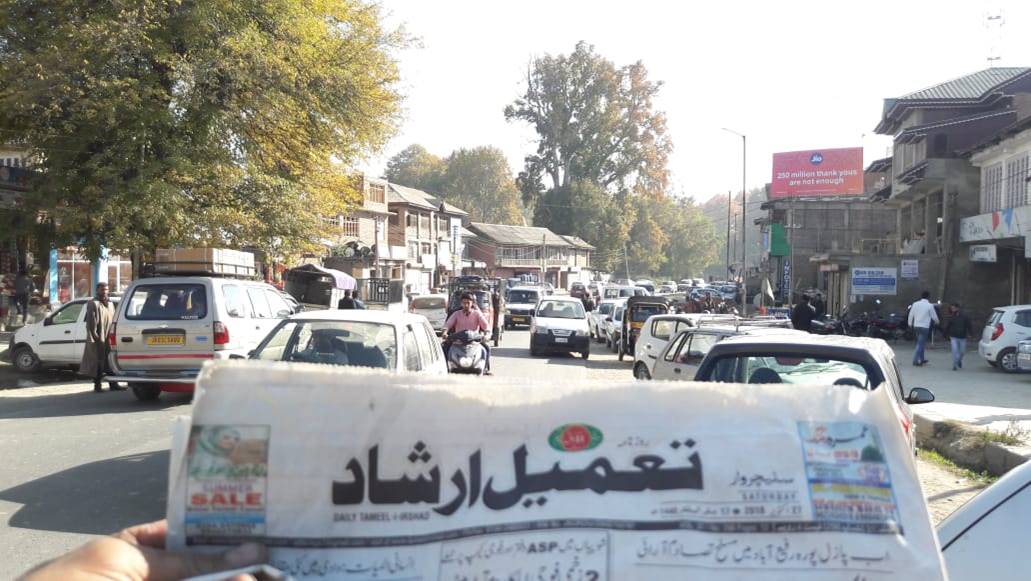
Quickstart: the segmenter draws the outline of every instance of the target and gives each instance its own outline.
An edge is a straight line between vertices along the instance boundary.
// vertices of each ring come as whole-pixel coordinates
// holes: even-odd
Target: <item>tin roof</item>
[[[471,223],[468,228],[475,233],[496,243],[505,245],[538,246],[542,245],[560,247],[594,248],[590,245],[577,237],[559,235],[546,228],[541,227],[478,223]]]

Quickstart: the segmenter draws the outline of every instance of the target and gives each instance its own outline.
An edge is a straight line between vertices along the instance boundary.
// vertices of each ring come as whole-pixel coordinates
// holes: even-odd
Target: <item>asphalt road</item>
[[[130,525],[162,518],[165,509],[171,424],[173,418],[190,412],[188,395],[164,394],[158,403],[142,404],[127,392],[94,394],[90,383],[78,380],[72,373],[56,370],[30,376],[18,375],[8,365],[0,364],[0,567],[0,579],[12,578],[35,564],[58,555],[88,540],[91,536],[110,533]],[[577,356],[529,357],[527,332],[507,332],[502,346],[493,350],[496,376],[547,378],[553,381],[631,379],[631,362],[622,362],[598,344],[587,361]],[[944,516],[977,490],[972,483],[936,467],[921,463],[921,477],[937,518]]]

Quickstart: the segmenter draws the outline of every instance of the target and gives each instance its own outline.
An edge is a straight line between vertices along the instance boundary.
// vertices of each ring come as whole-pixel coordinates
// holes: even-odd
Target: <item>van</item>
[[[204,361],[247,356],[280,320],[291,315],[293,310],[274,287],[263,282],[202,276],[149,277],[134,281],[126,291],[119,305],[116,319],[108,338],[111,349],[112,376],[106,380],[126,382],[140,401],[155,400],[162,391],[193,392],[195,378]]]

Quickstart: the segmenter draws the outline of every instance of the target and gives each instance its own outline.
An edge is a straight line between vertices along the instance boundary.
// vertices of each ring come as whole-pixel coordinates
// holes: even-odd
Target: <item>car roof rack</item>
[[[788,319],[769,317],[753,317],[747,318],[737,317],[733,320],[723,319],[700,319],[697,326],[700,328],[706,326],[731,326],[737,329],[744,327],[764,327],[773,328],[784,327]]]

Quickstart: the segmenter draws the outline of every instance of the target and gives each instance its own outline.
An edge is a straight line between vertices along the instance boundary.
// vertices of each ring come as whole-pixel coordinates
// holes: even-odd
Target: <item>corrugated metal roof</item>
[[[898,100],[947,100],[951,99],[968,100],[978,100],[990,93],[998,86],[1013,80],[1017,77],[1031,71],[1029,67],[998,67],[979,71],[904,95]]]
[[[538,227],[477,223],[471,223],[468,228],[475,233],[499,244],[510,245],[539,246],[543,244],[547,246],[568,247],[573,245],[563,237],[556,234],[546,228]]]
[[[594,250],[596,248],[584,240],[576,236],[560,235],[573,246],[577,248]]]
[[[388,203],[406,203],[421,208],[435,211],[439,209],[441,202],[440,198],[418,189],[392,183],[389,183],[390,188],[388,194]],[[468,215],[467,211],[443,201],[445,212],[461,215]]]

